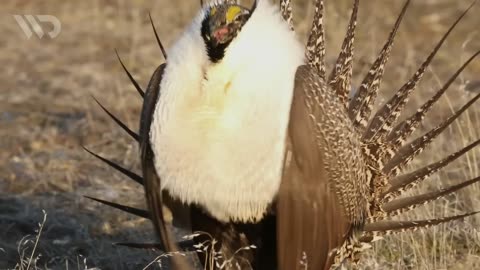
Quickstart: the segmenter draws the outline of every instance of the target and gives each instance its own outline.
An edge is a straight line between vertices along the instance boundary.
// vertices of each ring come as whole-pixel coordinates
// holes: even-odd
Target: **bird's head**
[[[161,91],[158,107],[163,109],[158,111],[158,117],[162,118],[162,128],[167,129],[171,125],[180,125],[180,119],[198,124],[198,129],[210,133],[212,126],[220,126],[219,121],[242,123],[238,114],[243,114],[242,118],[248,118],[255,111],[239,108],[243,106],[250,106],[250,100],[264,100],[276,108],[277,99],[289,99],[296,67],[303,63],[303,47],[282,17],[279,9],[268,0],[257,0],[252,8],[246,8],[234,0],[218,0],[203,7],[188,27],[172,45],[168,51],[168,60],[160,87]],[[226,119],[235,115],[235,121]],[[285,93],[277,89],[285,88]],[[258,105],[259,109],[267,107]],[[272,95],[278,98],[272,99]],[[182,128],[188,125],[183,124]]]
[[[215,63],[221,60],[224,56],[227,48],[232,41],[236,37],[250,17],[250,10],[235,3],[225,2],[220,2],[222,3],[213,4],[207,8],[201,26],[201,35],[204,41],[210,60]]]

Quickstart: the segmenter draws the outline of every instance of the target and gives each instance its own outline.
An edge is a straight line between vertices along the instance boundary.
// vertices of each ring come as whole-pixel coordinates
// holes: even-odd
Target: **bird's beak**
[[[231,5],[222,12],[221,11],[213,10],[211,12],[212,17],[210,21],[210,38],[214,45],[218,45],[227,43],[231,41],[238,33],[242,27],[248,19],[250,13],[248,9],[242,7],[237,5]]]

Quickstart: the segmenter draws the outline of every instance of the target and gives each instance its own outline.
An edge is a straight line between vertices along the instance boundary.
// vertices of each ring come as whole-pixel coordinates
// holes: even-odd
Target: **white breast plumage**
[[[161,94],[155,111],[151,129],[151,142],[155,157],[155,167],[162,180],[162,188],[168,190],[171,195],[189,203],[197,203],[219,220],[253,221],[261,218],[277,193],[280,181],[286,131],[296,68],[303,63],[303,48],[282,18],[277,8],[266,1],[259,1],[257,8],[239,34],[229,46],[221,62],[214,64],[209,62],[200,33],[201,14],[170,50],[168,63],[161,86]]]

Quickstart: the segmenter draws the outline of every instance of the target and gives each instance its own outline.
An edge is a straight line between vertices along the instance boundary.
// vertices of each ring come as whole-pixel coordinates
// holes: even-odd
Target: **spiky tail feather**
[[[308,60],[308,64],[314,68],[318,73],[323,80],[326,76],[325,53],[326,55],[325,40],[325,32],[323,20],[324,20],[324,4],[323,0],[315,0],[315,12],[314,17],[311,28],[306,47],[306,59]]]
[[[478,94],[456,112],[439,125],[410,143],[400,148],[393,157],[393,158],[388,161],[383,168],[383,172],[384,172],[390,175],[398,175],[402,168],[409,164],[414,158],[418,155],[437,137],[454,121],[461,115],[480,98],[480,94]]]
[[[119,55],[117,50],[115,48],[115,52],[118,59],[123,69],[127,75],[129,79],[134,86],[137,91],[142,97],[143,98],[145,93],[144,92],[137,82],[133,77],[124,64]]]
[[[136,216],[147,219],[151,219],[151,217],[148,211],[146,210],[136,208],[108,201],[88,196],[84,196],[87,198],[96,201],[100,203],[111,207]]]
[[[444,223],[451,221],[460,220],[473,215],[480,213],[480,211],[478,211],[448,217],[431,219],[426,220],[404,221],[382,221],[371,223],[366,224],[363,231],[367,234],[372,233],[377,236],[384,235],[389,235],[395,233],[403,232],[408,231],[414,231],[419,229],[426,228]]]
[[[165,60],[166,62],[167,58],[167,54],[165,49],[160,39],[153,21],[150,12],[149,14],[149,18],[154,34],[158,45]],[[203,6],[203,1],[201,1],[201,6]]]
[[[349,105],[348,111],[350,119],[353,121],[353,125],[361,132],[364,132],[369,120],[371,111],[375,102],[382,80],[385,66],[389,58],[392,47],[397,33],[404,16],[410,3],[410,0],[408,0],[402,9],[390,34],[378,57],[363,80],[358,90],[355,94]]]
[[[359,0],[354,0],[350,21],[348,26],[347,33],[343,42],[341,50],[334,67],[328,78],[328,82],[331,88],[336,91],[338,97],[343,104],[348,108],[348,96],[350,92],[351,88],[352,68],[353,64],[354,48],[355,31],[357,22],[357,17],[359,6]]]
[[[408,211],[412,210],[418,206],[423,205],[441,198],[453,193],[459,190],[467,187],[479,182],[480,181],[480,177],[477,177],[470,180],[445,188],[439,190],[426,193],[419,195],[396,199],[382,205],[383,210],[390,216],[395,216]]]
[[[119,126],[131,137],[138,142],[139,142],[139,136],[136,132],[132,131],[129,127],[120,120],[107,109],[93,96],[92,97],[95,101],[110,118],[115,121],[115,123]]]
[[[137,183],[143,185],[143,178],[139,175],[130,170],[127,169],[116,163],[97,154],[91,151],[87,148],[83,147],[85,151],[86,151],[93,156],[105,163],[109,166],[118,171]]]
[[[144,98],[147,94],[147,99],[143,102],[151,102],[156,99],[158,92],[159,80],[162,76],[165,64],[160,65],[153,74],[148,86],[148,91],[145,93],[126,67],[120,57],[117,50],[115,50],[118,59],[125,72],[139,94]],[[122,204],[116,203],[101,199],[85,196],[87,198],[108,206],[139,217],[149,219],[155,223],[158,222],[158,213],[163,217],[162,209],[154,209],[153,215],[151,211],[136,208]],[[185,249],[192,247],[192,241],[165,241],[165,235],[162,235],[162,243],[116,243],[119,245],[141,248],[154,248],[168,251],[177,250],[177,248]],[[85,147],[82,148],[87,152],[116,170],[120,172],[129,178],[142,185],[146,185],[144,178],[132,171],[125,168],[114,162],[94,153]],[[129,127],[116,117],[97,100],[93,97],[102,110],[113,119],[115,123],[128,133],[131,137],[142,145],[148,138],[143,138],[139,135],[131,130]],[[158,44],[165,59],[167,59],[167,55],[163,46],[159,38],[152,19],[149,13],[151,24]],[[172,262],[176,269],[187,269],[185,260],[174,258]],[[162,220],[163,233],[168,234],[168,238],[173,239],[169,231],[165,229],[165,224]],[[141,122],[140,132],[145,132],[145,123]],[[145,167],[144,174],[145,176]]]
[[[480,145],[480,140],[477,141],[450,155],[441,160],[428,165],[422,168],[418,169],[413,172],[406,174],[390,179],[389,184],[390,187],[382,194],[384,201],[391,201],[386,198],[394,198],[399,196],[403,192],[407,191],[411,189],[424,180],[449,164],[462,156],[472,149]]]
[[[294,30],[293,21],[293,17],[291,4],[291,0],[280,0],[280,9],[282,16],[289,26],[292,31]]]

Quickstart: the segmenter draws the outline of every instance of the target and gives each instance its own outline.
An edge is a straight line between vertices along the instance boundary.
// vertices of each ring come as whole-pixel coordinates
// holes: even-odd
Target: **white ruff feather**
[[[259,1],[257,8],[241,31],[228,48],[222,61],[214,65],[209,61],[200,31],[204,10],[168,52],[169,58],[161,85],[161,94],[155,110],[150,134],[155,158],[155,167],[162,181],[162,188],[168,190],[171,195],[187,203],[196,203],[202,206],[214,217],[223,221],[255,221],[261,219],[278,191],[280,181],[286,131],[296,69],[303,63],[303,48],[282,18],[277,8],[267,1]]]

